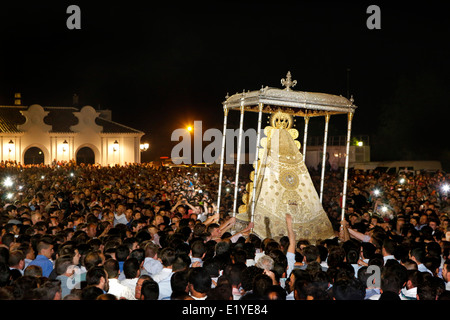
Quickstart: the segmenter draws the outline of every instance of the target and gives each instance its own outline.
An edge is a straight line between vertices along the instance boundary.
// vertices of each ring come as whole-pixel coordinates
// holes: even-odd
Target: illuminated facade
[[[11,106],[0,106],[0,157],[2,161],[15,161],[26,165],[39,163],[50,164],[55,161],[65,162],[75,160],[79,163],[87,163],[105,165],[110,165],[141,162],[140,140],[144,132],[120,124],[111,120],[111,114],[109,110],[97,110],[90,106],[85,106],[80,109],[73,107],[44,107],[40,105],[34,104],[30,106],[15,105]]]

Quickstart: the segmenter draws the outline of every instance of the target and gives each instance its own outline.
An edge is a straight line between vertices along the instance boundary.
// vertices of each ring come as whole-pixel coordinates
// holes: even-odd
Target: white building
[[[144,132],[120,124],[111,120],[111,113],[107,110],[96,110],[90,106],[85,106],[80,109],[73,107],[45,107],[35,104],[28,107],[19,105],[7,106],[0,106],[0,159],[4,161],[14,161],[24,164],[35,164],[39,163],[50,164],[54,161],[66,161],[75,160],[79,162],[104,165],[111,165],[140,162],[140,140]]]

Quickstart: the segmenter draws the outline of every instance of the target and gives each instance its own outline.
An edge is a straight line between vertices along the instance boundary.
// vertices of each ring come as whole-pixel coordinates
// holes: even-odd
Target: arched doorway
[[[40,148],[36,147],[31,147],[25,152],[24,157],[24,163],[25,165],[34,164],[40,164],[44,163],[45,158],[44,153]]]
[[[89,147],[83,147],[79,149],[76,155],[76,161],[77,165],[82,164],[80,163],[89,164],[95,164],[95,155],[93,150]]]

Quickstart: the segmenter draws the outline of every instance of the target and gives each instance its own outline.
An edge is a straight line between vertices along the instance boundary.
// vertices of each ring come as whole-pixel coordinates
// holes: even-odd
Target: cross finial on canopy
[[[290,91],[292,86],[293,88],[297,83],[297,81],[291,79],[291,75],[290,71],[288,71],[286,77],[286,79],[281,79],[281,84],[286,87],[285,90]]]

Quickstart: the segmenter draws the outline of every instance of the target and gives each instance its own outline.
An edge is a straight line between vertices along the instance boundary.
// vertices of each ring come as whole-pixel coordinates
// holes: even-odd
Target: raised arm
[[[350,236],[348,230],[348,222],[344,219],[342,220],[341,221],[341,226],[339,234],[339,239],[343,242],[350,240]]]
[[[286,277],[290,277],[290,275],[295,265],[295,256],[296,240],[294,231],[292,223],[292,217],[290,214],[286,214],[285,217],[286,221],[286,225],[289,241],[289,245],[287,251],[286,256],[288,263],[287,269],[286,272]]]
[[[219,213],[215,213],[215,214],[208,217],[203,223],[205,226],[211,225],[209,224],[213,223],[217,223],[219,220]]]
[[[171,208],[170,212],[173,212],[171,213],[175,212],[176,208],[180,205],[180,200],[178,200],[175,205]]]
[[[232,217],[225,222],[220,225],[219,229],[221,234],[225,233],[228,230],[235,224],[236,220],[236,218],[234,217]]]
[[[289,242],[289,246],[287,252],[290,252],[295,254],[295,245],[296,238],[295,240],[295,235],[292,224],[292,217],[290,214],[286,214],[286,225],[288,234]]]
[[[371,237],[364,234],[353,229],[349,228],[348,222],[344,220],[341,221],[342,228],[341,233],[342,241],[346,241],[350,239],[350,237],[351,237],[363,242],[367,242],[370,238]]]

